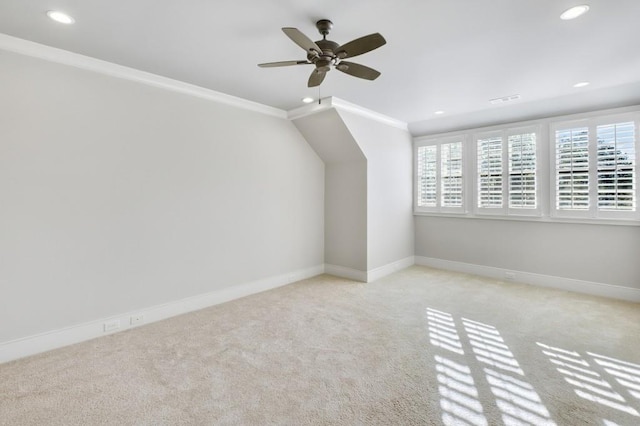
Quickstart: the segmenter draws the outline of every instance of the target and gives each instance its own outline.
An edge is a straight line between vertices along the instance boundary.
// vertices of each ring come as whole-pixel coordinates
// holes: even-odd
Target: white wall
[[[0,342],[7,341],[80,323],[322,264],[323,260],[324,165],[290,121],[21,55],[3,52],[0,56],[0,255]]]
[[[340,115],[367,159],[367,270],[372,270],[414,256],[414,227],[412,207],[413,152],[411,136],[408,131],[350,112],[338,110]]]
[[[560,223],[542,223],[518,221],[439,217],[416,217],[416,255],[433,258],[533,273],[640,289],[640,227],[608,225]],[[565,241],[574,241],[570,245]]]
[[[342,267],[360,271],[367,271],[367,226],[367,165],[365,161],[352,162],[330,163],[326,165],[325,194],[325,264]]]

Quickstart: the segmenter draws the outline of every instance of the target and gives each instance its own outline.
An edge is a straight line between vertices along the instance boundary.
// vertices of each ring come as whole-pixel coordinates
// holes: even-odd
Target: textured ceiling
[[[161,75],[286,110],[301,106],[301,97],[318,97],[318,90],[305,87],[311,66],[262,69],[257,63],[305,58],[304,52],[281,32],[280,27],[296,27],[315,40],[321,38],[314,26],[317,20],[326,17],[335,23],[329,38],[341,44],[377,31],[387,39],[387,45],[352,60],[382,71],[382,76],[374,81],[361,80],[336,71],[330,72],[319,90],[322,97],[333,96],[409,123],[413,134],[419,134],[537,117],[547,115],[640,103],[640,0],[400,0],[393,2],[386,0],[227,0],[137,1],[7,0],[0,2],[0,29],[2,33]],[[564,9],[583,2],[591,5],[590,13],[570,22],[558,19]],[[75,17],[77,23],[69,27],[50,21],[44,13],[51,9],[63,10]],[[521,99],[508,104],[491,105],[489,99],[520,93]],[[577,90],[572,84],[586,80],[592,84]],[[445,110],[443,115],[433,115],[435,110]]]

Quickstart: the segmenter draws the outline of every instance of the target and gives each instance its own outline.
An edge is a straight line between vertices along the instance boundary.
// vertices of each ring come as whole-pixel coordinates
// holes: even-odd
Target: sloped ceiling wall
[[[345,124],[341,116],[335,108],[330,108],[323,111],[293,120],[294,124],[325,163],[325,165],[345,162],[362,161],[366,160],[364,153],[353,136],[350,130]]]
[[[362,272],[367,272],[367,165],[366,158],[336,110],[332,108],[317,113],[293,120],[295,125],[316,152],[325,163],[325,264]]]
[[[363,151],[367,159],[367,211],[368,271],[414,256],[414,224],[412,204],[413,155],[412,138],[408,131],[349,111],[338,110],[340,116],[356,142]]]
[[[325,264],[358,270],[365,276],[371,271],[413,256],[414,246],[414,232],[412,206],[412,140],[409,132],[366,116],[333,107],[293,120],[296,126],[325,163]]]

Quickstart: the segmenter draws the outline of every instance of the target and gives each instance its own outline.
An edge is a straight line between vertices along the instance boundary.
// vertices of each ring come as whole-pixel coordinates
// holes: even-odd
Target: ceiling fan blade
[[[336,51],[336,55],[341,59],[353,57],[363,54],[378,48],[386,44],[386,41],[382,35],[378,33],[374,33],[354,40],[339,47]]]
[[[308,81],[308,87],[315,87],[320,85],[323,81],[326,75],[326,71],[319,71],[315,68],[312,72]]]
[[[340,71],[353,76],[369,80],[374,80],[382,74],[379,71],[363,65],[351,62],[342,61],[335,67]]]
[[[311,62],[305,61],[297,61],[293,60],[291,61],[283,61],[267,63],[258,64],[259,67],[277,67],[286,66],[297,65],[308,64],[312,64]]]
[[[289,38],[306,51],[310,53],[314,51],[318,53],[318,54],[322,53],[322,49],[320,49],[318,45],[296,28],[286,27],[281,29]]]

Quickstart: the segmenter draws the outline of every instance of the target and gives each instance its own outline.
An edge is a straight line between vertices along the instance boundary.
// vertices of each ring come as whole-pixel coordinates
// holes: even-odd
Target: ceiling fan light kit
[[[315,67],[308,80],[308,87],[317,87],[323,82],[327,72],[334,68],[349,75],[368,80],[374,80],[382,74],[376,70],[360,64],[344,61],[344,59],[355,57],[376,49],[387,43],[384,37],[377,32],[351,41],[345,44],[341,45],[326,38],[333,26],[332,22],[326,18],[316,22],[316,26],[323,38],[315,42],[309,38],[296,28],[288,27],[282,28],[283,32],[295,43],[307,52],[307,59],[275,62],[259,64],[260,67],[275,67],[297,65],[314,65]]]

